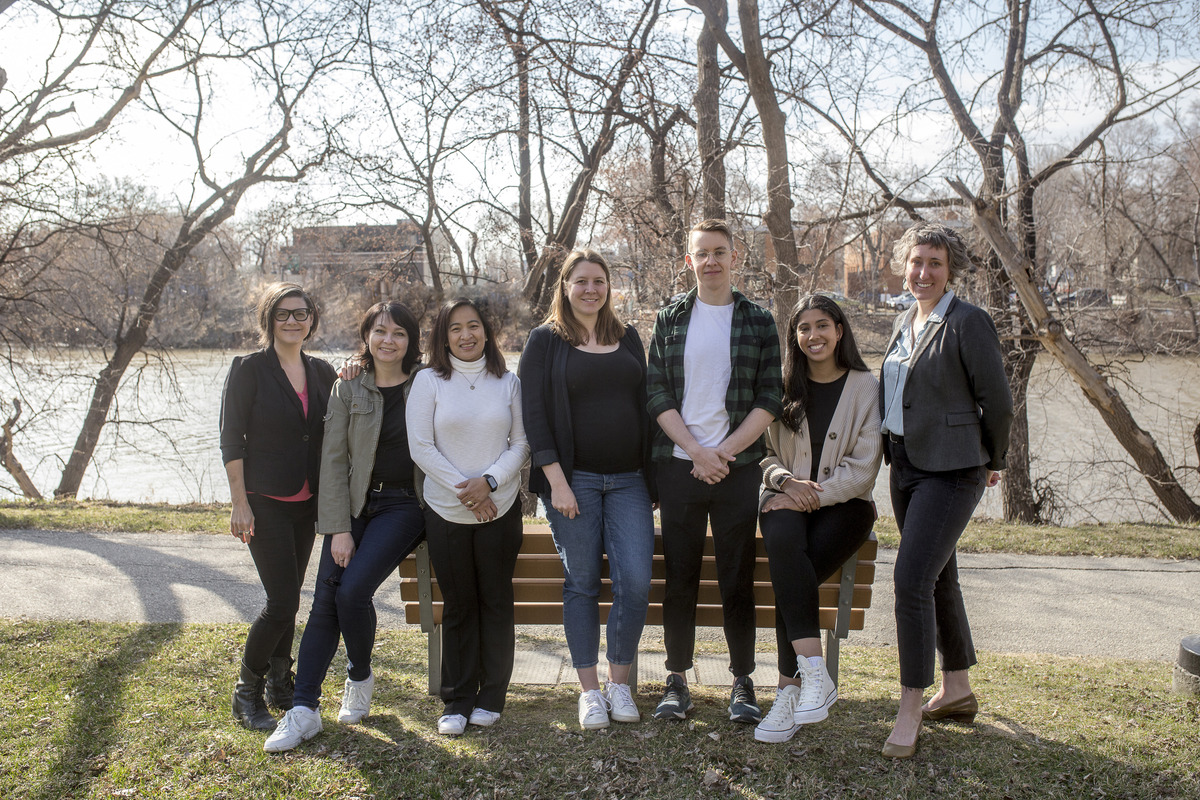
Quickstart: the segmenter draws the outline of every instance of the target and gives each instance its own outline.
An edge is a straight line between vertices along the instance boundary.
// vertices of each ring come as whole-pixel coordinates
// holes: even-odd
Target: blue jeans
[[[574,669],[594,667],[598,662],[600,628],[598,603],[604,553],[608,555],[613,600],[607,623],[607,661],[616,665],[631,664],[637,652],[647,612],[654,544],[654,525],[651,499],[641,471],[605,475],[575,470],[571,482],[580,513],[570,520],[546,503],[546,513],[564,569],[563,606],[564,629]]]
[[[344,570],[334,563],[331,551],[332,536],[325,536],[316,581],[313,604],[299,647],[294,701],[296,705],[317,709],[322,684],[338,647],[339,637],[345,641],[348,660],[348,678],[357,681],[366,680],[371,674],[370,662],[375,638],[377,621],[373,597],[378,588],[424,537],[424,517],[414,492],[402,489],[387,489],[380,491],[370,491],[362,513],[351,520],[351,532],[357,549]]]

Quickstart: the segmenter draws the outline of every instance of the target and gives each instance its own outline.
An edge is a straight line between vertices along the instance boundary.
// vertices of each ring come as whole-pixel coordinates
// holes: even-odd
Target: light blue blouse
[[[948,289],[914,338],[912,334],[912,320],[917,310],[913,308],[894,344],[885,357],[882,368],[882,384],[884,395],[884,416],[882,422],[882,431],[897,436],[904,436],[902,400],[914,353],[920,349],[926,338],[932,336],[935,329],[931,322],[941,322],[954,295],[953,291]]]

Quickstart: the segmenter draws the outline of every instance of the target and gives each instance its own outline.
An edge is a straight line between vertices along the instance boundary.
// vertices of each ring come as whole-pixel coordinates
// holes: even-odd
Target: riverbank
[[[1024,525],[976,518],[960,541],[959,551],[973,553],[1004,553],[1025,555],[1123,557],[1183,560],[1200,559],[1200,525],[1121,523],[1089,524],[1066,527]],[[151,533],[204,533],[227,536],[229,504],[147,504],[104,501],[0,501],[0,529]],[[899,539],[893,517],[880,517],[874,529],[882,547],[897,547]],[[526,523],[545,524],[544,520],[530,520]]]

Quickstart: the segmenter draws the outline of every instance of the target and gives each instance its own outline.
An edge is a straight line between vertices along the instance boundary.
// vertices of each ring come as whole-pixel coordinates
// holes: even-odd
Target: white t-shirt
[[[731,377],[731,334],[734,302],[724,305],[709,305],[696,298],[688,324],[684,348],[684,386],[681,416],[691,434],[702,447],[714,447],[722,442],[730,433],[730,423],[726,405],[726,398]],[[688,458],[682,448],[676,445],[673,451],[675,456],[682,459]]]

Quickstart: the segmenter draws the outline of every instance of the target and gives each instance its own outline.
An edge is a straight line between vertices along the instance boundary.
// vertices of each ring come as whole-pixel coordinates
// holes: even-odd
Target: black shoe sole
[[[654,713],[654,718],[667,721],[676,720],[686,720],[687,714],[694,710],[694,704],[690,704],[687,708],[681,712],[680,711],[656,709]]]

